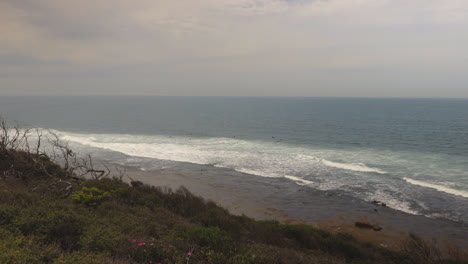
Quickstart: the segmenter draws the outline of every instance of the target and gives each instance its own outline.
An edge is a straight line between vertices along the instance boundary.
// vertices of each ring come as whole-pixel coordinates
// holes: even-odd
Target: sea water
[[[63,140],[82,153],[88,153],[112,163],[137,167],[143,170],[158,170],[190,163],[212,166],[249,174],[253,177],[269,177],[284,178],[296,184],[319,190],[339,192],[366,201],[380,200],[393,208],[407,213],[446,218],[457,221],[468,221],[468,100],[446,99],[375,99],[353,98],[272,98],[226,97],[0,97],[0,114],[25,126],[51,129]]]

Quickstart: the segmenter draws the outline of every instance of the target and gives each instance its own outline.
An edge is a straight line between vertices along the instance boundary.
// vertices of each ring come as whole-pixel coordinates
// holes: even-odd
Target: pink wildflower
[[[154,246],[155,244],[156,243],[151,243],[150,246]]]
[[[188,252],[187,255],[190,256],[192,255],[192,252]]]
[[[139,246],[143,246],[147,244],[143,242],[136,244]]]
[[[167,252],[167,248],[163,248],[164,253],[166,250]]]
[[[132,243],[136,243],[138,241],[136,239],[132,239],[131,241]]]

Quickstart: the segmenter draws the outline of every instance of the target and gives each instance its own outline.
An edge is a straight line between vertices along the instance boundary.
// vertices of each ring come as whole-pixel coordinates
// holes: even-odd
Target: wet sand
[[[132,179],[156,186],[166,186],[174,189],[183,186],[196,195],[215,202],[219,205],[226,208],[233,214],[243,214],[256,219],[273,219],[288,223],[305,223],[314,225],[333,232],[345,232],[350,233],[360,239],[378,244],[386,247],[397,248],[410,232],[430,240],[437,239],[439,244],[454,244],[468,249],[468,227],[463,224],[444,219],[436,219],[409,214],[386,207],[379,206],[347,196],[343,195],[336,191],[325,191],[315,190],[306,186],[300,186],[286,179],[280,178],[268,178],[251,175],[211,166],[204,166],[187,164],[184,168],[172,168],[150,171],[142,171],[135,168],[127,168],[127,173]],[[358,228],[353,225],[357,221],[365,221],[377,226],[382,227],[381,231]]]

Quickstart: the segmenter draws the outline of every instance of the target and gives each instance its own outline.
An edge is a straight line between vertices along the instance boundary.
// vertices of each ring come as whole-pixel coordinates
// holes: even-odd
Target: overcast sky
[[[468,0],[79,0],[0,0],[0,95],[154,95],[265,96],[342,96],[365,97],[443,97],[468,98]]]

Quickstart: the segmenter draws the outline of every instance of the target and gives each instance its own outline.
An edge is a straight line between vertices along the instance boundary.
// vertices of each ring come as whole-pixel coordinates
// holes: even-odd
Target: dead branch
[[[32,133],[32,129],[22,129],[17,125],[10,127],[7,121],[0,116],[0,151],[13,155],[21,155],[15,151],[25,152],[31,155],[27,155],[31,162],[26,165],[26,168],[22,168],[22,171],[15,170],[15,168],[4,169],[2,173],[5,178],[8,175],[32,175],[39,171],[44,175],[50,177],[54,177],[53,172],[49,171],[50,165],[49,161],[60,165],[65,173],[64,177],[77,179],[88,176],[94,179],[100,179],[108,177],[112,172],[106,164],[99,164],[99,168],[95,166],[92,158],[89,154],[84,158],[78,158],[78,155],[70,148],[68,144],[61,141],[59,136],[54,132],[48,129],[46,134],[40,129],[36,128],[34,131],[35,135],[34,140],[29,139]],[[125,174],[125,170],[115,169],[118,173],[118,178],[122,180]],[[44,144],[44,138],[46,138],[46,144]]]

